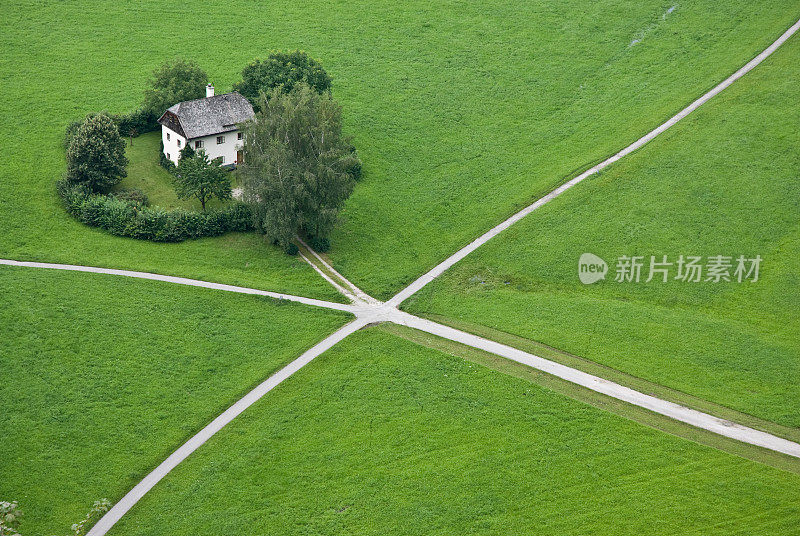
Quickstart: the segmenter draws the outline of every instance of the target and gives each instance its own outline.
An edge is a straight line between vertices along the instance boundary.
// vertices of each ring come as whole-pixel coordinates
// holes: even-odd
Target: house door
[[[243,163],[243,152],[242,150],[238,150],[237,153],[236,163],[237,165]]]

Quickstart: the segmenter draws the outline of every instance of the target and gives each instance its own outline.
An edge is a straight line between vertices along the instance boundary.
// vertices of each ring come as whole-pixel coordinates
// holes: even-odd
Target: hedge
[[[158,207],[148,207],[137,201],[120,197],[93,194],[82,185],[72,185],[62,178],[57,185],[58,192],[64,203],[67,211],[80,221],[90,226],[99,227],[115,235],[159,242],[178,242],[188,239],[216,236],[229,232],[249,231],[254,229],[252,214],[248,206],[242,203],[235,203],[225,208],[201,213],[180,209],[168,211]]]
[[[115,114],[111,116],[117,126],[121,136],[128,137],[132,134],[135,136],[148,132],[154,131],[159,129],[158,117],[150,112],[143,110],[137,110],[127,114]]]

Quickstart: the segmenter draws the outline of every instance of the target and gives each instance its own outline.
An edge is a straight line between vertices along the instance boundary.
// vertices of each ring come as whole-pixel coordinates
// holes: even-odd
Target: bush
[[[125,153],[125,145],[113,120],[107,115],[103,113],[88,115],[81,124],[65,135],[69,142],[66,153],[67,167],[67,177],[70,182],[84,185],[92,191],[106,191],[127,175],[126,168],[128,162]]]
[[[118,128],[120,135],[124,137],[135,137],[141,134],[157,130],[159,128],[158,117],[153,113],[144,109],[140,109],[128,114],[117,114],[111,116]]]
[[[179,152],[179,163],[185,159],[189,159],[194,157],[198,154],[194,149],[190,143],[186,143],[183,148]],[[162,155],[163,153],[163,147],[162,149]],[[162,143],[163,145],[163,140]]]
[[[15,536],[19,536],[18,530],[20,525],[20,520],[23,516],[23,512],[19,508],[18,501],[9,502],[5,501],[0,501],[0,535]]]
[[[111,503],[108,499],[104,498],[94,502],[92,507],[83,519],[77,523],[71,525],[71,529],[74,536],[84,536],[87,531],[87,526],[90,526],[97,522],[111,507]]]
[[[83,121],[81,120],[77,120],[68,124],[65,130],[64,145],[65,148],[68,148],[78,129],[82,125]]]
[[[90,226],[101,228],[115,235],[159,242],[178,242],[188,239],[216,236],[229,232],[242,232],[254,230],[253,217],[248,206],[242,203],[236,203],[222,209],[199,213],[180,209],[167,211],[159,207],[148,207],[135,200],[122,198],[118,195],[109,196],[93,194],[83,185],[74,185],[63,179],[57,183],[57,190],[64,203],[66,210],[80,221]]]
[[[290,243],[286,246],[285,251],[286,253],[293,256],[298,254],[299,250],[298,246],[294,243]]]
[[[149,206],[149,201],[147,196],[141,189],[124,189],[112,193],[111,196],[119,200],[125,201],[136,205],[140,207],[144,207]]]
[[[355,181],[359,181],[362,177],[362,163],[358,155],[357,149],[352,144],[348,144],[348,148],[350,152],[350,157],[346,163],[345,170]]]
[[[311,248],[318,252],[323,253],[329,251],[330,247],[330,242],[328,238],[322,237],[312,237],[310,240],[310,244]]]

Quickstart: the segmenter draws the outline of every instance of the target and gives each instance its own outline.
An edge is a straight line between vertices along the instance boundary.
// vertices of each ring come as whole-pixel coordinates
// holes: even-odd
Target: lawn
[[[410,343],[375,328],[358,332],[308,366],[236,420],[160,483],[109,534],[114,535],[192,535],[205,526],[225,535],[276,534],[533,534],[764,535],[795,534],[800,518],[800,477],[657,431],[551,392],[531,383]]]
[[[129,163],[127,170],[128,176],[118,185],[117,189],[126,189],[137,188],[147,194],[150,204],[168,209],[181,208],[198,211],[202,210],[200,203],[197,199],[178,199],[175,193],[173,181],[173,176],[162,167],[159,162],[161,134],[160,130],[156,132],[147,133],[135,138],[132,147],[128,139],[126,153]],[[222,202],[216,199],[212,199],[207,204],[208,210],[226,205],[229,202]],[[235,173],[231,172],[229,175],[232,185],[235,181]]]
[[[280,305],[265,298],[117,277],[0,266],[0,331],[3,341],[0,351],[0,391],[3,475],[0,479],[0,500],[18,500],[25,514],[22,534],[66,534],[71,524],[81,519],[95,500],[106,497],[115,502],[178,446],[262,380],[348,320],[346,315],[297,305]]]
[[[64,170],[62,139],[65,125],[91,111],[128,112],[140,104],[149,73],[160,63],[182,53],[201,63],[220,92],[229,90],[245,64],[273,49],[301,48],[320,59],[333,78],[334,95],[344,105],[345,131],[354,136],[366,173],[343,213],[344,223],[332,238],[334,265],[368,292],[385,297],[566,176],[630,142],[735,70],[787,28],[797,11],[782,1],[702,0],[674,3],[655,0],[539,3],[390,2],[275,2],[255,8],[243,0],[209,1],[201,6],[148,0],[130,6],[109,1],[6,2],[0,28],[0,80],[4,93],[0,139],[6,158],[0,159],[0,221],[4,222],[0,256],[132,268],[324,296],[329,292],[311,271],[254,235],[233,235],[172,245],[142,243],[89,229],[64,213],[53,187]]]
[[[540,342],[627,373],[783,425],[800,428],[800,322],[796,313],[800,297],[800,175],[799,88],[795,82],[800,76],[800,40],[794,38],[765,63],[648,146],[543,207],[472,254],[406,305],[413,312],[439,315],[486,326]],[[716,255],[762,257],[758,282],[661,282],[660,275],[649,283],[614,282],[617,257],[643,254],[647,259],[642,281],[646,279],[650,255],[667,256],[674,262],[680,254],[706,257]],[[607,280],[586,286],[578,282],[577,261],[583,252],[595,253],[610,263]]]

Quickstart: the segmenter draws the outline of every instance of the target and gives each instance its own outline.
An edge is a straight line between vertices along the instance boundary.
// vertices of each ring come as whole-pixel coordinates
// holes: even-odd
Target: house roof
[[[177,132],[189,139],[227,132],[238,129],[236,125],[250,119],[255,115],[250,102],[236,91],[225,94],[178,103],[169,108],[161,117],[158,122]]]

